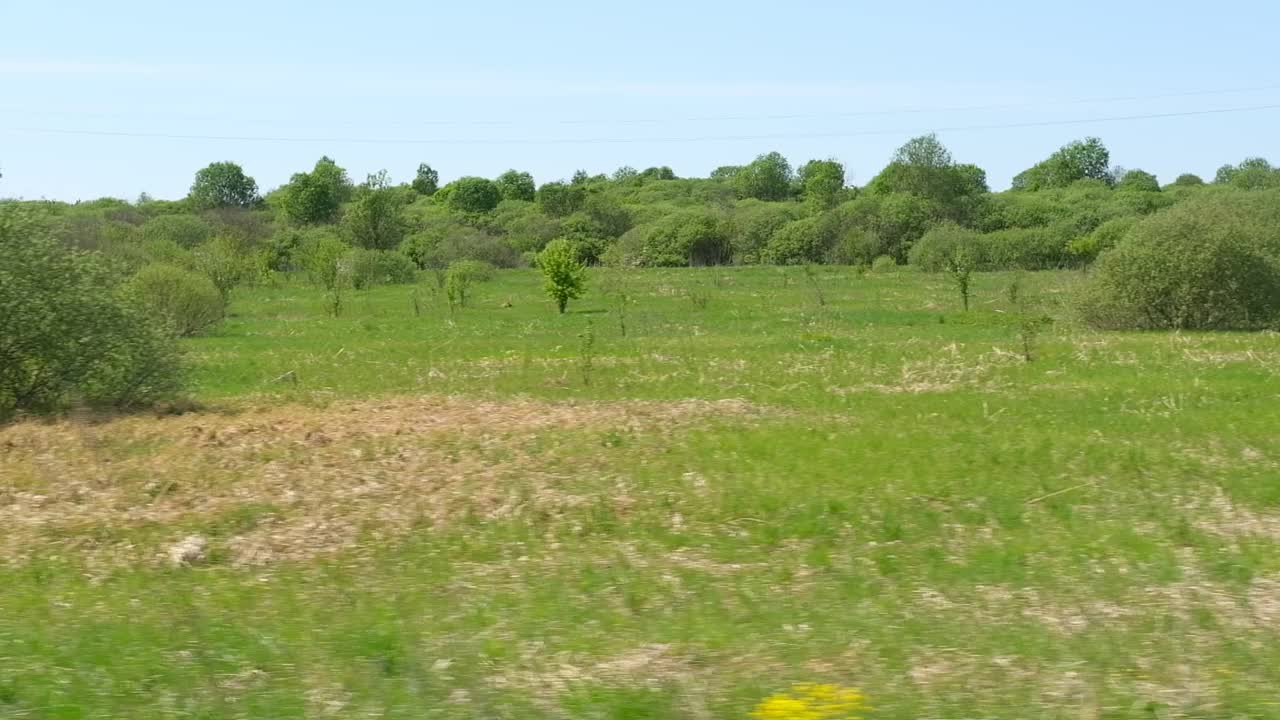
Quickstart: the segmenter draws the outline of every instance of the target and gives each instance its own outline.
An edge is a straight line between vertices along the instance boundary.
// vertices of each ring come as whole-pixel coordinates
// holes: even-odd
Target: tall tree
[[[733,178],[733,185],[739,196],[745,198],[753,198],[769,201],[785,200],[791,194],[793,175],[791,166],[784,156],[777,152],[770,152],[759,156],[752,162],[741,169]]]
[[[350,198],[353,188],[345,170],[340,167],[330,158],[326,156],[318,160],[311,173],[296,173],[282,190],[282,206],[290,221],[300,224],[314,224],[334,221],[339,215],[342,204]]]
[[[438,172],[426,163],[421,163],[418,167],[415,178],[410,185],[418,194],[426,196],[434,195],[438,189],[439,176]]]
[[[1045,160],[1015,176],[1012,183],[1013,189],[1033,191],[1064,187],[1083,179],[1093,179],[1112,184],[1114,179],[1109,169],[1110,159],[1109,152],[1101,140],[1094,136],[1066,144]]]
[[[355,199],[343,217],[342,230],[352,245],[365,248],[387,250],[397,249],[408,230],[401,211],[408,200],[403,190],[392,186],[387,174],[384,170],[367,177],[367,181],[357,189]]]
[[[215,162],[197,172],[189,193],[188,198],[193,207],[200,210],[223,207],[251,207],[260,201],[257,183],[252,177],[247,176],[239,165],[233,162]]]
[[[812,160],[801,167],[798,173],[798,179],[802,195],[808,200],[816,204],[821,208],[828,209],[838,204],[845,186],[845,170],[843,164],[833,159],[827,160]]]
[[[536,187],[534,179],[529,172],[521,172],[511,169],[499,176],[495,183],[503,200],[533,201],[536,193]]]

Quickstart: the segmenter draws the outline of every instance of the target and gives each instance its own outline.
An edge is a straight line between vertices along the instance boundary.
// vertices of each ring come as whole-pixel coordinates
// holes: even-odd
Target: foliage
[[[136,231],[140,239],[143,243],[171,242],[185,249],[192,249],[207,242],[214,235],[214,228],[208,223],[195,216],[182,214],[178,215],[162,215],[149,220]]]
[[[1178,176],[1174,181],[1173,185],[1181,187],[1198,187],[1204,185],[1205,181],[1197,175],[1189,173],[1185,173]]]
[[[732,214],[733,237],[732,241],[733,259],[736,264],[753,264],[761,262],[761,253],[774,235],[784,226],[800,216],[802,211],[793,203],[778,203],[747,199],[738,202]]]
[[[197,172],[187,199],[195,210],[202,210],[223,207],[251,207],[261,202],[256,181],[245,174],[240,166],[232,162],[213,163]]]
[[[497,185],[492,181],[483,177],[467,176],[451,182],[439,191],[436,196],[436,200],[443,200],[451,211],[463,213],[487,213],[495,209],[502,198]]]
[[[124,286],[125,295],[150,316],[163,323],[164,327],[176,336],[183,337],[197,334],[215,325],[223,319],[226,310],[222,295],[209,277],[172,265],[155,264],[142,267]]]
[[[421,196],[432,196],[439,190],[439,173],[427,163],[420,163],[417,169],[415,177],[411,184],[412,189]]]
[[[342,230],[349,242],[356,247],[380,250],[391,250],[399,247],[408,229],[403,210],[409,200],[400,189],[391,186],[385,172],[369,176],[366,183],[357,190],[355,200],[342,218]]]
[[[531,202],[536,198],[536,186],[532,175],[527,172],[519,172],[513,169],[505,172],[496,179],[495,184],[503,200],[517,200]]]
[[[75,403],[118,408],[137,407],[171,395],[182,386],[183,374],[176,347],[162,319],[141,309],[115,290],[112,277],[93,256],[70,252],[56,241],[50,228],[21,207],[0,205],[0,315],[0,421],[19,413],[55,412]]]
[[[418,268],[410,258],[400,252],[384,250],[357,248],[352,251],[350,262],[351,283],[354,289],[360,290],[379,285],[415,283]]]
[[[1258,157],[1250,157],[1236,165],[1223,165],[1216,173],[1214,183],[1220,185],[1228,185],[1241,190],[1256,190],[1276,188],[1280,188],[1280,168],[1273,168],[1266,159]]]
[[[778,230],[771,238],[761,253],[761,261],[778,265],[799,265],[820,262],[824,260],[834,240],[835,227],[830,216],[812,216],[791,222]]]
[[[337,291],[350,282],[350,268],[346,261],[352,249],[333,233],[321,231],[313,233],[303,239],[297,255],[299,261],[312,283],[324,290],[331,292]]]
[[[946,221],[931,229],[920,239],[913,244],[908,254],[908,264],[928,272],[951,271],[957,256],[961,254],[971,271],[985,268],[989,263],[987,249],[982,236],[977,232]]]
[[[1159,192],[1160,186],[1156,176],[1144,171],[1135,169],[1118,173],[1116,179],[1116,190],[1130,191]]]
[[[561,182],[548,182],[539,187],[536,194],[536,202],[543,212],[554,218],[559,218],[567,216],[581,209],[586,200],[586,189],[579,185],[571,185]]]
[[[1068,251],[1086,261],[1091,261],[1103,252],[1113,247],[1139,222],[1140,218],[1136,216],[1121,216],[1104,222],[1089,234],[1077,238],[1068,243]]]
[[[841,163],[833,159],[827,160],[811,160],[800,168],[797,175],[801,195],[820,209],[829,209],[841,201],[845,186],[845,168]]]
[[[1065,145],[1045,160],[1015,176],[1012,185],[1015,190],[1037,191],[1046,189],[1066,187],[1079,180],[1092,179],[1110,183],[1112,179],[1109,152],[1099,138],[1089,137]]]
[[[882,255],[874,259],[870,265],[870,270],[874,272],[892,272],[898,269],[898,263],[894,257],[890,255]]]
[[[1103,328],[1245,329],[1268,326],[1280,318],[1280,258],[1266,249],[1273,246],[1275,230],[1261,215],[1241,211],[1242,206],[1207,196],[1150,217],[1134,227],[1117,246],[1100,257],[1081,303],[1086,320]]]
[[[789,197],[792,191],[793,175],[791,166],[784,156],[776,152],[771,152],[759,156],[732,176],[732,184],[739,197],[771,201],[783,200]]]
[[[290,182],[281,189],[280,204],[287,218],[295,224],[313,224],[333,222],[338,218],[342,204],[350,198],[353,188],[345,170],[328,157],[321,157],[310,173],[298,173],[292,176]]]
[[[445,293],[451,309],[466,307],[470,296],[470,289],[474,283],[488,280],[492,275],[492,267],[485,263],[473,260],[459,260],[449,264],[445,277]]]
[[[192,256],[195,269],[207,276],[217,289],[225,304],[229,302],[231,290],[248,277],[250,270],[249,258],[236,243],[228,238],[219,237],[213,240],[193,252]]]
[[[553,241],[538,255],[537,264],[544,277],[544,286],[547,293],[556,304],[559,312],[563,314],[569,301],[581,297],[585,287],[585,266],[578,260],[576,248],[567,240],[559,239]]]
[[[689,266],[722,264],[728,261],[731,255],[730,237],[728,224],[723,218],[706,211],[690,210],[668,216],[650,226],[644,234],[640,260],[646,266]]]

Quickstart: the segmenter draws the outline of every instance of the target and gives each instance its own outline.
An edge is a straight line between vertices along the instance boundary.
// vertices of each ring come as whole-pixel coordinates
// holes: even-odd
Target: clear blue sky
[[[796,165],[816,156],[845,161],[852,184],[863,184],[879,170],[895,147],[918,132],[936,129],[957,160],[982,165],[998,190],[1015,174],[1073,138],[1098,134],[1112,150],[1112,163],[1156,172],[1164,183],[1187,171],[1210,175],[1220,164],[1259,154],[1280,162],[1280,110],[983,130],[955,128],[1280,105],[1280,4],[1268,0],[1129,2],[803,2],[702,1],[420,2],[226,1],[215,3],[0,0],[0,196],[65,199],[184,195],[195,170],[215,160],[237,160],[266,191],[328,153],[359,179],[381,168],[407,181],[420,161],[430,162],[446,180],[463,175],[493,176],[511,167],[531,171],[540,182],[568,176],[577,168],[606,173],[619,166],[671,165],[680,175],[704,175],[721,164],[742,164],[761,152],[780,150]],[[153,135],[233,136],[242,139],[166,138]],[[60,134],[55,131],[126,133],[122,135]]]

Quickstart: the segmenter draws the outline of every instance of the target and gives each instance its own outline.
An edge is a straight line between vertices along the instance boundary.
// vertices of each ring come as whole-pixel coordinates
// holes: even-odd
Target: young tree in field
[[[504,173],[497,178],[495,183],[503,200],[518,200],[531,202],[535,199],[536,187],[534,179],[530,173],[517,171],[513,169]]]
[[[230,162],[213,163],[197,172],[188,197],[193,207],[200,210],[225,207],[252,207],[260,201],[257,184],[253,178],[246,175],[238,164]]]
[[[421,163],[418,167],[416,175],[411,185],[414,191],[421,195],[430,196],[434,194],[438,189],[439,176],[438,172],[429,165],[425,163]]]
[[[551,241],[537,257],[538,265],[545,278],[545,288],[549,296],[556,302],[560,314],[565,313],[568,300],[580,298],[585,288],[585,267],[577,258],[577,251],[569,241],[562,238]]]
[[[786,158],[776,151],[759,156],[733,176],[732,183],[739,196],[745,198],[753,198],[770,201],[784,200],[790,196],[793,178],[792,168]]]

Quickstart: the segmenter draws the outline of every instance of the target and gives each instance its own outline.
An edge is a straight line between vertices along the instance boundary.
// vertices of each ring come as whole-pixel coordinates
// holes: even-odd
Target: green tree
[[[752,162],[741,169],[733,178],[732,183],[740,198],[753,198],[769,201],[783,200],[789,197],[792,189],[793,175],[792,168],[784,156],[777,152],[771,152],[759,156]]]
[[[977,201],[989,191],[984,170],[973,165],[953,163],[951,154],[935,135],[929,134],[912,139],[896,150],[891,161],[867,186],[869,193],[882,195],[894,193],[912,194],[935,204],[941,216],[959,222],[969,222],[974,214]]]
[[[1158,192],[1160,188],[1158,180],[1156,176],[1145,171],[1136,170],[1127,170],[1117,173],[1116,190],[1135,191]]]
[[[1230,165],[1225,165],[1218,170],[1215,177],[1215,184],[1227,185],[1244,190],[1254,190],[1280,187],[1280,169],[1274,168],[1266,159],[1258,157],[1251,157],[1234,166]]]
[[[199,210],[224,207],[252,207],[260,202],[257,183],[253,178],[246,175],[238,164],[230,162],[213,163],[197,172],[188,196],[188,200],[193,208]]]
[[[1173,184],[1180,187],[1193,187],[1205,185],[1205,181],[1197,175],[1189,173],[1185,173],[1178,176],[1175,180]]]
[[[499,176],[495,182],[502,199],[508,200],[534,201],[536,193],[536,186],[532,175],[527,172],[519,172],[513,169]]]
[[[539,254],[537,258],[538,266],[544,276],[546,292],[557,305],[559,313],[565,313],[567,304],[570,300],[580,298],[584,291],[586,271],[585,266],[577,259],[577,251],[570,242],[564,239],[557,239],[548,244]]]
[[[420,163],[417,170],[415,178],[411,184],[412,189],[420,195],[426,196],[430,196],[435,194],[439,188],[439,176],[438,172],[426,163]]]
[[[340,213],[342,204],[350,198],[353,188],[345,170],[328,157],[322,157],[310,173],[298,173],[292,176],[290,183],[281,189],[281,204],[286,215],[290,221],[299,224],[310,224],[327,223],[336,220]]]
[[[501,197],[498,187],[494,182],[486,178],[471,176],[467,176],[449,183],[441,192],[447,199],[447,204],[450,210],[467,213],[486,213],[495,209],[500,201]]]
[[[1013,189],[1033,191],[1066,187],[1079,180],[1086,179],[1100,180],[1109,184],[1113,181],[1110,171],[1110,155],[1104,144],[1097,137],[1089,137],[1065,145],[1045,160],[1015,176],[1012,185]]]
[[[710,172],[709,179],[726,182],[731,182],[738,173],[742,171],[744,166],[738,165],[727,165],[725,166],[719,166]]]
[[[537,203],[548,216],[555,217],[566,217],[581,209],[586,199],[586,193],[585,188],[560,182],[548,182],[539,187],[536,196]]]
[[[802,196],[822,209],[829,209],[839,203],[845,187],[845,170],[843,164],[833,159],[827,160],[812,160],[801,167],[797,174]]]
[[[409,199],[400,189],[392,186],[385,170],[368,177],[367,181],[357,189],[355,200],[345,214],[342,221],[342,230],[351,244],[362,249],[392,250],[398,248],[405,236],[408,226],[403,216],[403,210]]]

